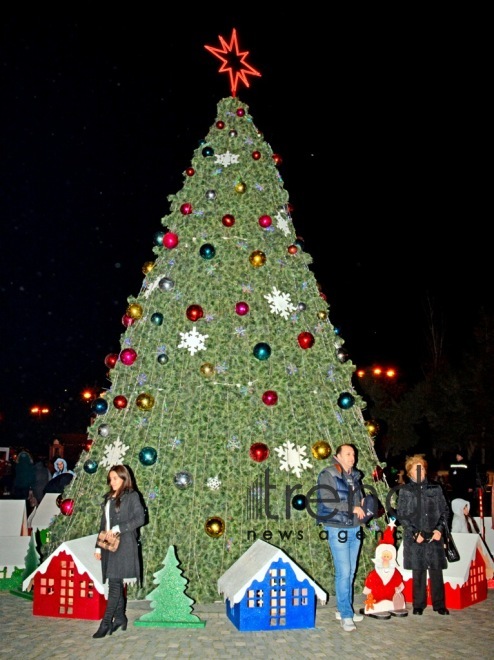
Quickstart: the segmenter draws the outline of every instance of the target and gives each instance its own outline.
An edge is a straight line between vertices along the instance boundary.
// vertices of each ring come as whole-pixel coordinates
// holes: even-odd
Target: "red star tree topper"
[[[240,52],[238,44],[236,29],[233,27],[229,45],[222,36],[218,37],[223,48],[216,48],[207,45],[204,47],[222,62],[218,72],[228,72],[230,80],[230,87],[232,96],[236,97],[237,88],[240,80],[246,87],[250,87],[247,77],[249,75],[261,77],[260,72],[255,69],[245,61],[250,51]]]

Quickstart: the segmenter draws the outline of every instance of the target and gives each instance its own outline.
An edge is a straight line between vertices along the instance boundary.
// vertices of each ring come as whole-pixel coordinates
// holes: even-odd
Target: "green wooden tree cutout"
[[[204,627],[205,623],[192,613],[192,605],[194,601],[186,595],[185,591],[187,584],[187,580],[180,569],[174,546],[170,546],[163,564],[164,567],[155,573],[153,582],[157,587],[146,595],[146,599],[151,601],[152,611],[145,614],[133,623],[137,626],[158,627]]]

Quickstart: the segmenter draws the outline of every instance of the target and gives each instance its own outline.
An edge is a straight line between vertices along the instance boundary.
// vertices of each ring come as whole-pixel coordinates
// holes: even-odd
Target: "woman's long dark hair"
[[[105,496],[105,501],[113,497],[115,498],[115,507],[118,512],[120,508],[120,500],[123,493],[133,491],[132,478],[127,468],[123,465],[115,465],[110,468],[107,475],[107,484],[111,487]],[[110,474],[113,470],[123,481],[121,486],[115,493],[110,484]]]

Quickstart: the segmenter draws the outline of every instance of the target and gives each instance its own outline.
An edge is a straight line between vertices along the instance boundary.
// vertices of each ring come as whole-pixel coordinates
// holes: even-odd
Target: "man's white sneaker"
[[[351,632],[355,630],[356,630],[356,626],[351,618],[345,618],[340,621],[342,627],[345,632]]]
[[[364,615],[356,613],[354,613],[353,617],[353,621],[355,622],[359,622],[363,621],[364,617]],[[341,620],[341,615],[339,611],[336,611],[335,616],[336,616],[336,620]]]

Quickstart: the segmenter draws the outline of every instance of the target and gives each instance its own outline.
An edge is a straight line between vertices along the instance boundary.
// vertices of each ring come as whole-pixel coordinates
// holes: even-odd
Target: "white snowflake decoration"
[[[275,215],[276,225],[283,233],[286,237],[290,232],[290,231],[287,218],[281,213],[283,212],[278,212],[276,216]]]
[[[239,160],[239,155],[233,154],[228,151],[223,154],[219,154],[215,156],[216,158],[215,163],[219,163],[227,167],[231,164],[236,164]]]
[[[237,436],[233,436],[228,440],[227,445],[227,449],[240,449],[240,441],[238,437]]]
[[[268,300],[271,313],[276,313],[283,317],[285,320],[288,319],[289,313],[295,311],[296,307],[291,302],[289,294],[280,292],[277,288],[273,286],[271,294],[264,295],[264,298]]]
[[[295,444],[289,441],[285,441],[281,446],[274,449],[280,459],[280,470],[290,472],[300,478],[302,471],[313,467],[306,456],[307,448],[306,446],[295,445]]]
[[[212,477],[207,480],[207,487],[211,489],[212,490],[219,490],[221,485],[221,481],[219,479],[217,474],[215,477]]]
[[[159,278],[155,278],[151,283],[147,285],[145,292],[143,294],[144,298],[149,298],[149,297],[153,290],[154,290],[158,287],[159,283]]]
[[[180,333],[182,339],[177,348],[185,348],[189,351],[190,355],[194,355],[197,352],[201,350],[205,350],[205,341],[210,335],[203,335],[197,332],[197,331],[194,327],[190,332]]]
[[[110,468],[115,465],[123,464],[123,459],[125,455],[129,448],[129,446],[123,444],[120,440],[120,437],[112,444],[106,445],[104,450],[106,455],[100,462],[102,466]]]

